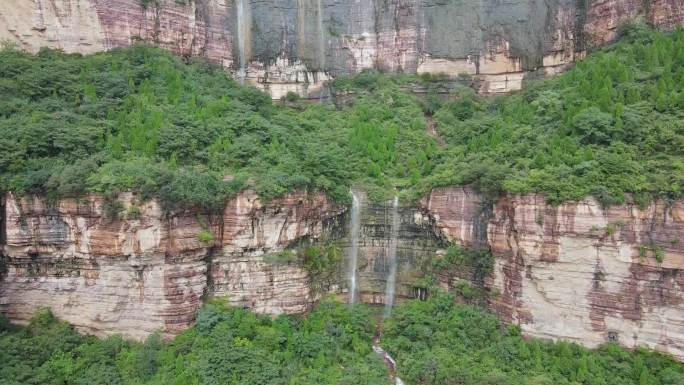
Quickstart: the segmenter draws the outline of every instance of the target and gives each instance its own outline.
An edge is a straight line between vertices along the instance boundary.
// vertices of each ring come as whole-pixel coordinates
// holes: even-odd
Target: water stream
[[[359,241],[361,204],[360,199],[354,191],[351,191],[352,197],[352,205],[350,215],[350,246],[348,250],[348,254],[349,264],[348,268],[349,282],[349,303],[353,304],[357,302],[358,290],[357,273]]]
[[[372,350],[382,358],[390,373],[391,378],[395,379],[395,385],[404,385],[404,383],[396,374],[396,362],[380,345],[380,338],[381,334],[378,328],[378,332],[373,340]]]
[[[238,53],[239,66],[237,76],[240,81],[244,81],[247,70],[247,60],[251,36],[250,38],[251,30],[251,13],[249,8],[249,4],[246,4],[247,0],[235,0],[237,15],[237,17]]]
[[[324,71],[326,62],[325,42],[323,22],[322,6],[321,5],[322,0],[317,0],[317,15],[318,37],[318,59],[319,71],[322,72]]]
[[[397,266],[397,244],[398,232],[400,224],[399,212],[398,211],[399,199],[395,196],[392,205],[391,229],[389,243],[387,253],[387,258],[389,265],[389,270],[386,282],[385,293],[385,303],[384,318],[388,317],[391,313],[395,297]]]

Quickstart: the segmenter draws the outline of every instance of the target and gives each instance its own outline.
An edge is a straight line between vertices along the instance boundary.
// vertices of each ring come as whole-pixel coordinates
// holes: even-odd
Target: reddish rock
[[[5,197],[6,242],[4,250],[7,273],[0,282],[0,310],[13,321],[26,322],[38,307],[50,307],[57,317],[73,324],[82,331],[101,336],[118,333],[140,340],[158,329],[166,335],[176,334],[192,325],[204,294],[227,297],[230,303],[245,305],[263,313],[302,313],[315,298],[310,294],[307,273],[298,267],[270,265],[263,260],[262,254],[281,250],[291,243],[306,236],[315,238],[321,234],[325,220],[342,212],[322,195],[292,194],[265,204],[253,192],[245,191],[227,204],[223,216],[212,217],[191,209],[167,215],[155,201],[140,203],[130,193],[118,197],[124,208],[118,219],[107,218],[103,213],[103,200],[95,195],[78,200],[66,199],[50,204],[38,197],[15,198],[11,193]],[[200,241],[199,234],[205,230],[213,234],[214,242]]]
[[[496,293],[490,306],[505,319],[520,325],[525,333],[535,336],[571,340],[590,346],[595,346],[608,340],[615,340],[628,347],[645,346],[669,353],[684,360],[684,247],[679,241],[684,237],[684,201],[680,200],[669,206],[659,201],[643,209],[633,205],[622,205],[604,209],[593,199],[567,203],[555,207],[547,205],[541,195],[505,196],[493,203],[493,215],[487,226],[487,241],[495,257],[494,273],[484,283]],[[437,231],[451,241],[467,245],[472,244],[477,215],[483,204],[477,194],[466,188],[444,188],[435,190],[421,203],[427,215],[432,216]],[[655,259],[655,250],[663,257],[662,263]]]

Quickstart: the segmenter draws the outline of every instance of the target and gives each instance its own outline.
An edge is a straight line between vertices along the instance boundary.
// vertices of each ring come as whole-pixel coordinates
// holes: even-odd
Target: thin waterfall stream
[[[317,16],[318,38],[318,64],[320,72],[324,72],[326,63],[325,38],[323,23],[322,5],[321,4],[322,0],[317,0]]]
[[[385,306],[383,314],[383,319],[389,317],[391,313],[395,298],[397,267],[397,252],[398,235],[400,224],[399,209],[399,200],[396,195],[392,203],[391,220],[391,228],[387,252],[387,256],[389,264],[389,270],[386,282],[385,293]],[[382,357],[390,372],[391,377],[395,380],[395,385],[404,385],[404,382],[396,374],[396,360],[380,346],[381,332],[380,324],[379,326],[372,346],[374,352]]]
[[[357,275],[358,263],[359,237],[360,227],[361,202],[359,197],[352,189],[352,203],[350,215],[350,246],[348,250],[348,255],[349,263],[348,267],[349,285],[349,303],[352,304],[357,303],[358,289]]]
[[[389,265],[389,270],[386,282],[385,293],[385,304],[384,317],[387,318],[391,313],[394,302],[396,285],[397,263],[397,250],[398,234],[400,223],[400,219],[398,209],[399,201],[398,197],[395,196],[392,203],[391,222],[391,226],[390,235],[387,253],[387,258]]]
[[[247,58],[248,44],[250,44],[251,15],[248,8],[250,4],[245,4],[246,0],[235,0],[237,14],[237,18],[238,52],[238,56],[239,66],[237,76],[240,82],[245,80],[247,69]]]

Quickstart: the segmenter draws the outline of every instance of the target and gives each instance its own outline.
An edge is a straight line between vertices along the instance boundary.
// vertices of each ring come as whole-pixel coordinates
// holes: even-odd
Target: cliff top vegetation
[[[335,89],[356,92],[348,105],[310,104],[299,100],[274,106],[267,94],[233,81],[223,69],[200,60],[186,63],[162,50],[141,45],[88,56],[72,55],[45,49],[34,56],[7,46],[0,53],[0,190],[60,197],[95,192],[113,196],[122,191],[135,190],[144,198],[157,197],[170,209],[181,204],[218,209],[231,194],[250,186],[266,199],[297,189],[325,192],[344,202],[352,185],[365,188],[372,199],[384,199],[401,189],[406,201],[415,199],[436,186],[471,184],[491,198],[503,193],[543,192],[553,204],[592,195],[607,205],[624,202],[627,195],[642,204],[656,197],[671,199],[681,198],[684,178],[684,30],[667,34],[638,27],[627,28],[619,42],[591,55],[568,72],[553,79],[529,83],[525,90],[507,97],[481,98],[467,87],[456,87],[446,96],[439,93],[444,79],[365,73],[333,82]],[[411,82],[427,88],[427,96],[420,97],[409,91]],[[428,133],[428,118],[432,119],[442,143]]]

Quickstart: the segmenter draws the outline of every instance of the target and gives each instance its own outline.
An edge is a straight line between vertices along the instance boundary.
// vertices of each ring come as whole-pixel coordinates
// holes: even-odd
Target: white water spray
[[[348,250],[349,266],[348,265],[349,283],[349,303],[353,304],[357,302],[358,289],[357,274],[359,239],[361,203],[355,192],[351,190],[352,198],[352,205],[350,215],[350,246]]]
[[[397,270],[397,242],[400,220],[398,211],[399,199],[395,196],[392,206],[392,216],[391,229],[387,257],[389,264],[389,271],[386,283],[385,294],[385,303],[384,318],[388,317],[391,313],[395,297],[396,278]]]
[[[246,78],[248,56],[250,55],[251,27],[251,13],[249,8],[249,4],[246,4],[246,0],[235,0],[237,14],[236,19],[237,24],[238,46],[238,54],[239,66],[237,75],[239,80],[242,81]]]

